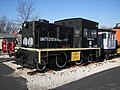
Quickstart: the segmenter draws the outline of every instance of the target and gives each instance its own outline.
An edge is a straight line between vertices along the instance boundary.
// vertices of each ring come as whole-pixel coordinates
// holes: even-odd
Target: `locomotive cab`
[[[60,25],[68,26],[72,26],[74,29],[74,36],[73,47],[76,48],[94,48],[98,47],[97,43],[98,35],[98,22],[93,21],[81,18],[73,18],[69,19],[65,19],[56,21],[53,23]]]

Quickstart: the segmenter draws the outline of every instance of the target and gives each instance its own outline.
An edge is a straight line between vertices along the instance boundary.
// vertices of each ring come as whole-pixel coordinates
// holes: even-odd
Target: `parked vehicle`
[[[16,47],[17,51],[15,53],[16,62],[17,61],[21,62],[19,63],[30,65],[30,66],[35,68],[40,71],[46,70],[45,69],[47,64],[55,65],[59,68],[61,68],[65,67],[68,62],[74,62],[78,65],[82,63],[84,61],[92,62],[94,59],[94,58],[105,57],[108,59],[108,55],[117,53],[117,51],[115,39],[115,32],[99,32],[98,27],[98,22],[93,21],[81,18],[74,18],[72,19],[67,19],[63,20],[55,21],[55,23],[49,23],[48,21],[44,20],[34,21],[24,22],[22,26],[22,43],[20,47]],[[110,36],[108,39],[108,35],[110,34]],[[106,48],[106,42],[108,46]],[[111,52],[112,49],[115,52]],[[106,33],[106,37],[105,35],[104,33]]]
[[[9,54],[14,52],[15,48],[15,41],[14,43],[15,38],[13,41],[6,39],[8,40],[4,39],[2,42],[2,52],[4,53],[8,53]]]

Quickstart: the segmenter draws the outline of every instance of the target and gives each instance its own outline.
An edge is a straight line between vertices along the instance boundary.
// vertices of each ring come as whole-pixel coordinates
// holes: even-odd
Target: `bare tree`
[[[7,32],[7,31],[9,28],[11,26],[9,21],[6,16],[2,16],[0,19],[0,32],[3,33]]]
[[[27,3],[26,0],[18,0],[17,8],[18,16],[17,20],[16,21],[21,24],[25,21],[32,20],[32,18],[35,19],[38,17],[33,18],[32,15],[34,10],[33,3]]]
[[[9,33],[16,32],[19,28],[19,26],[15,23],[11,22],[13,21],[8,20],[6,16],[2,16],[0,19],[0,33]]]
[[[6,26],[7,31],[5,32],[10,33],[14,33],[17,32],[15,33],[19,32],[20,28],[21,27],[17,24],[11,21],[9,21],[7,27]]]

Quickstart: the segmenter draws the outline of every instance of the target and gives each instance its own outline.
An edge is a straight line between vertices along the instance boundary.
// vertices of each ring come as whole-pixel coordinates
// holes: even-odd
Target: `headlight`
[[[31,36],[28,40],[28,44],[30,47],[33,46],[33,38]]]
[[[26,36],[23,40],[23,45],[27,46],[27,39]]]
[[[23,27],[26,27],[26,23],[25,24],[24,22]]]

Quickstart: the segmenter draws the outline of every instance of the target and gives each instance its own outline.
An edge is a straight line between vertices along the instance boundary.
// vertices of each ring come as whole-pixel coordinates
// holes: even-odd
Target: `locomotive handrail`
[[[15,47],[16,51],[17,49],[21,49],[33,51],[37,51],[38,53],[39,49],[32,48],[28,48],[20,47]]]
[[[21,49],[33,51],[38,51],[36,52],[43,51],[64,51],[69,50],[67,51],[74,50],[91,50],[100,49],[100,47],[94,48],[48,48],[50,49],[42,48],[43,49],[30,48],[19,47],[15,47],[15,49]]]

